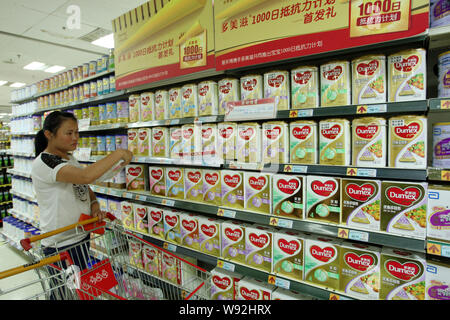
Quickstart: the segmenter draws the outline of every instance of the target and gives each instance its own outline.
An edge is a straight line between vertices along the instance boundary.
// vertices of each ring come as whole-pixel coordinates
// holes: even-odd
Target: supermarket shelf
[[[19,219],[30,224],[35,227],[39,229],[39,221],[34,221],[36,220],[32,219],[26,215],[16,210],[12,209],[10,209],[9,212],[10,214]]]
[[[289,289],[294,290],[320,299],[329,300],[331,292],[332,293],[339,295],[341,299],[356,299],[339,291],[332,289],[320,287],[306,282],[301,282],[285,278],[240,264],[232,262],[213,256],[176,244],[170,243],[166,241],[133,231],[131,231],[142,237],[147,241],[172,252],[190,256],[208,264],[219,267],[226,270],[232,271],[249,276],[256,279]]]
[[[0,232],[0,239],[1,239],[13,247],[21,251],[23,250],[23,249],[20,244],[15,239],[11,238],[4,234],[5,233]]]
[[[358,115],[369,116],[367,115],[398,113],[427,112],[428,108],[428,104],[427,100],[417,100],[419,101],[399,102],[393,102],[381,104],[354,105],[331,107],[322,107],[309,109],[287,110],[277,112],[277,119],[307,118],[352,116]]]
[[[99,95],[95,97],[69,103],[61,104],[61,105],[44,108],[40,108],[30,112],[19,115],[15,115],[12,119],[26,116],[33,115],[42,114],[48,111],[61,110],[69,109],[89,104],[107,102],[113,100],[124,98],[128,99],[126,94],[124,90],[116,91],[115,92],[103,95]]]
[[[102,77],[107,76],[105,75],[110,75],[115,73],[115,70],[113,69],[111,70],[104,71],[88,77],[82,79],[78,81],[73,82],[69,85],[67,87],[75,86],[76,85],[89,81]]]
[[[11,189],[10,192],[11,195],[18,197],[32,202],[37,203],[37,198],[36,200],[35,196],[30,195],[19,192],[15,190]]]
[[[369,178],[392,179],[407,180],[426,181],[427,177],[427,169],[411,169],[389,168],[371,168],[348,166],[307,165],[297,164],[271,164],[241,163],[232,161],[224,164],[224,168],[231,169],[254,170],[275,173],[290,173],[307,174],[328,175],[348,177]]]
[[[90,125],[88,128],[84,129],[80,129],[79,132],[101,131],[106,130],[123,129],[127,128],[127,123],[123,123],[116,123],[97,125]]]
[[[33,100],[43,96],[62,91],[79,84],[99,78],[107,75],[114,74],[114,70],[109,70],[97,74],[69,84],[44,92],[38,93],[28,98],[20,100],[12,101],[10,102],[14,104],[19,104]]]
[[[173,119],[153,121],[144,122],[128,123],[127,128],[155,127],[156,126],[180,125],[184,124],[203,123],[215,123],[224,121],[224,115],[216,115],[212,116],[193,117]]]
[[[33,136],[36,135],[37,131],[35,132],[29,131],[27,132],[11,132],[11,134],[9,135],[14,136],[20,136],[29,135]]]
[[[238,210],[181,200],[150,195],[145,192],[132,192],[124,190],[104,187],[91,186],[92,190],[98,193],[134,200],[146,202],[157,205],[161,205],[175,208],[185,210],[228,218],[236,219],[248,222],[256,223],[307,232],[344,239],[348,239],[358,241],[399,248],[420,252],[424,252],[426,245],[425,240],[399,236],[386,233],[373,231],[352,229],[341,225],[336,225],[310,221],[288,219],[282,218],[272,215],[261,214],[242,210]]]
[[[449,48],[450,44],[450,26],[445,26],[437,27],[429,29],[428,33],[429,37],[429,49]]]
[[[450,243],[448,242],[441,241],[432,239],[428,239],[426,249],[427,253],[431,255],[443,257],[450,258]]]
[[[16,151],[9,149],[6,153],[6,154],[11,155],[15,157],[15,156],[31,158],[34,158],[35,156],[34,152],[32,153],[26,152],[22,152]]]
[[[348,166],[307,165],[297,164],[273,164],[251,163],[243,163],[235,161],[228,161],[224,164],[220,164],[219,161],[215,162],[191,161],[179,159],[146,157],[134,157],[131,163],[166,165],[170,165],[217,168],[236,170],[248,170],[275,173],[290,173],[316,175],[329,175],[345,177],[391,179],[422,181],[427,181],[427,169],[379,168],[368,168]],[[78,160],[82,162],[95,162],[105,157],[105,155],[93,156],[88,160]]]
[[[430,167],[427,169],[428,175],[428,179],[432,181],[445,181],[449,182],[450,180],[450,169],[440,168],[434,167]]]
[[[325,107],[308,109],[290,110],[278,111],[275,120],[303,118],[330,117],[341,116],[369,115],[376,114],[403,113],[420,112],[425,112],[429,109],[427,100],[420,100],[422,101],[401,102],[367,105],[356,105],[332,107]],[[212,116],[195,117],[142,122],[114,124],[104,124],[90,127],[84,130],[80,130],[80,132],[107,130],[121,128],[125,128],[129,129],[134,128],[164,126],[179,125],[197,123],[215,123],[224,121],[224,115],[216,115]]]
[[[450,99],[448,98],[432,98],[428,100],[429,104],[429,108],[431,112],[439,111],[446,112],[450,109]]]

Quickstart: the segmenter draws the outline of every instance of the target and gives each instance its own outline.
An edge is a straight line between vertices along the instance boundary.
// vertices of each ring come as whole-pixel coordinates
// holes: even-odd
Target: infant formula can
[[[435,123],[433,126],[433,166],[435,167],[450,168],[450,121],[445,123]]]
[[[334,61],[320,66],[321,80],[321,107],[351,105],[351,84],[350,61]]]
[[[399,52],[388,57],[388,79],[389,77],[388,98],[389,102],[405,101],[422,100],[426,100],[426,53],[425,49],[410,49]]]

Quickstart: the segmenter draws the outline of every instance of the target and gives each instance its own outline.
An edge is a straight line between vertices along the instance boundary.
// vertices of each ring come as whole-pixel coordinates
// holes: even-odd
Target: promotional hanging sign
[[[216,70],[226,70],[286,59],[395,40],[414,36],[425,32],[429,25],[429,1],[423,0],[308,0],[301,1],[291,0],[278,1],[256,0],[234,0],[230,1],[215,1],[214,8]]]
[[[194,0],[190,1],[178,0],[167,1],[169,0],[155,1],[151,0],[111,21],[114,32],[116,89],[121,90],[131,87],[210,69],[215,67],[214,51],[213,10],[212,1],[204,0]]]

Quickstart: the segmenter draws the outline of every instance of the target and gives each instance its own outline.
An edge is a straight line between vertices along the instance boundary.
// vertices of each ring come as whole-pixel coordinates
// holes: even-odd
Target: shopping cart
[[[206,270],[197,266],[191,262],[147,241],[125,229],[119,221],[112,215],[108,214],[109,221],[98,222],[98,218],[91,218],[83,214],[78,223],[47,233],[21,240],[21,244],[25,251],[32,249],[42,259],[20,267],[5,271],[0,273],[0,280],[7,277],[16,275],[26,271],[34,270],[39,273],[39,281],[43,289],[41,294],[32,296],[32,300],[42,298],[56,300],[92,300],[96,299],[115,300],[127,300],[131,299],[152,300],[209,299],[211,274]],[[64,232],[72,234],[59,240],[60,244],[74,237],[85,238],[74,245],[54,249],[54,253],[49,257],[45,257],[45,248],[37,244],[41,240]],[[12,288],[7,291],[0,291],[0,300],[2,295],[18,288]],[[51,247],[58,248],[58,242]]]

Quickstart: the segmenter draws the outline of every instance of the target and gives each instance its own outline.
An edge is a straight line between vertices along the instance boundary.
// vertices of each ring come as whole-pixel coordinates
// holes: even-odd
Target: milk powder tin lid
[[[285,73],[285,74],[289,72],[290,71],[284,70],[270,70],[272,71],[265,72],[264,75],[268,75],[274,73]]]
[[[296,121],[290,122],[291,127],[293,125],[298,125],[302,124],[302,125],[306,124],[313,125],[317,125],[317,122],[312,120],[300,120]]]
[[[433,126],[450,126],[450,122],[437,122],[439,123],[434,123]]]
[[[350,61],[344,60],[334,60],[330,61],[321,65],[321,67],[334,64],[342,64],[349,65],[350,63]]]
[[[413,53],[421,52],[421,53],[425,54],[425,49],[421,48],[416,48],[418,49],[407,49],[397,52],[393,54],[389,55],[389,57],[391,57],[399,55],[405,55]]]
[[[291,72],[293,71],[306,69],[310,69],[315,72],[319,71],[317,66],[307,65],[305,66],[299,66],[291,70]]]
[[[386,120],[385,118],[377,117],[365,117],[361,118],[357,118],[352,121],[353,124],[357,124],[364,123],[364,124],[369,123],[373,123],[375,122],[379,124],[377,125],[386,125]]]
[[[240,123],[240,125],[245,126],[257,126],[261,127],[261,125],[259,123],[255,122],[243,122],[245,123]]]
[[[215,84],[218,82],[211,80],[207,80],[200,82],[198,85],[200,86],[208,84]]]
[[[442,56],[443,57],[447,55],[450,55],[450,51],[445,51],[447,52],[444,52],[438,55],[439,60]],[[449,57],[450,59],[450,56]]]
[[[320,123],[333,122],[350,123],[350,121],[344,118],[331,118],[333,119],[329,119],[321,120]]]
[[[236,81],[239,79],[235,78],[227,77],[228,78],[223,78],[219,80],[219,82],[226,81]]]
[[[352,64],[355,64],[364,61],[375,59],[382,60],[386,60],[386,56],[382,54],[374,54],[372,55],[365,55],[358,58],[356,58],[352,60]]]
[[[389,121],[395,120],[399,120],[406,119],[404,120],[421,119],[425,120],[427,119],[426,116],[420,115],[405,115],[401,116],[397,116],[391,117],[390,116]]]
[[[283,121],[267,121],[269,122],[264,122],[263,125],[277,125],[275,124],[287,125],[287,122]]]
[[[176,90],[181,90],[181,87],[171,87],[169,90],[169,92]]]
[[[259,78],[263,76],[259,74],[247,74],[249,75],[242,76],[241,79],[250,78]]]

